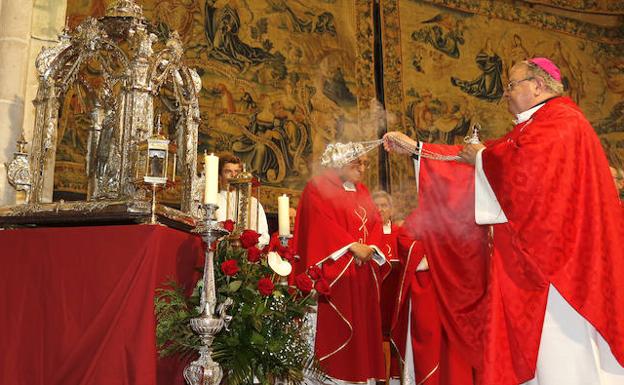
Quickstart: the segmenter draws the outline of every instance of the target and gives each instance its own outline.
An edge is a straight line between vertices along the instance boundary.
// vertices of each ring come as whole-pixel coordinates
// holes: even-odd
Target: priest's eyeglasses
[[[526,81],[536,79],[533,77],[526,77],[526,78],[518,80],[511,81],[506,85],[505,89],[507,92],[511,92],[519,83]]]

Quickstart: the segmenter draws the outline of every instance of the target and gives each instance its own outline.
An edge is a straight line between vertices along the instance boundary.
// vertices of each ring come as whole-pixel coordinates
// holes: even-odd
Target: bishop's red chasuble
[[[596,134],[577,106],[569,98],[559,97],[549,101],[526,122],[516,125],[511,132],[498,140],[487,143],[482,155],[483,169],[508,222],[491,226],[495,237],[488,239],[488,227],[474,224],[474,168],[469,165],[423,159],[421,163],[420,182],[420,213],[410,228],[424,242],[434,283],[441,302],[441,319],[451,339],[461,344],[461,348],[477,368],[479,384],[488,385],[514,385],[527,381],[534,376],[549,286],[553,284],[571,306],[595,327],[608,343],[620,366],[624,363],[624,226],[621,210],[606,158]],[[460,146],[425,145],[426,149],[439,153],[456,154]]]
[[[371,379],[385,379],[385,372],[382,342],[380,307],[380,290],[382,277],[379,265],[372,260],[358,266],[349,251],[335,260],[328,257],[333,253],[354,242],[378,246],[381,250],[382,225],[379,213],[366,187],[360,183],[355,184],[356,191],[347,191],[335,170],[329,170],[323,174],[313,178],[306,186],[301,197],[296,217],[294,241],[301,260],[297,265],[304,269],[314,264],[321,265],[323,272],[331,287],[331,295],[319,297],[315,346],[315,353],[324,371],[333,378],[350,382],[362,382]]]

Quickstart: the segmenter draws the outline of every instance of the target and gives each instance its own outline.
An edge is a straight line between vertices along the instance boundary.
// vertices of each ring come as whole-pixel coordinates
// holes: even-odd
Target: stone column
[[[52,46],[58,44],[58,36],[62,31],[65,25],[66,15],[67,0],[34,0],[32,18],[27,64],[27,70],[25,82],[25,101],[23,119],[23,130],[28,141],[31,142],[35,119],[35,107],[33,102],[36,98],[39,78],[35,65],[35,61],[42,48]],[[50,183],[45,185],[42,194],[42,201],[51,201],[53,190],[53,178],[49,178]],[[45,171],[48,173],[54,173],[54,165],[52,165]]]
[[[10,161],[16,148],[16,141],[24,128],[26,141],[31,142],[34,119],[34,107],[32,103],[36,94],[38,78],[34,64],[41,47],[54,44],[64,25],[66,0],[0,0],[0,85],[0,155],[0,205],[9,205],[15,202],[14,189],[7,183],[5,163]],[[45,193],[51,198],[51,189]]]
[[[0,145],[0,205],[13,204],[15,200],[15,194],[13,189],[8,183],[6,176],[6,168],[5,163],[10,161],[15,150],[16,143],[22,127],[25,101],[24,101],[28,54],[33,6],[33,0],[16,1],[12,0],[0,0],[0,85]]]

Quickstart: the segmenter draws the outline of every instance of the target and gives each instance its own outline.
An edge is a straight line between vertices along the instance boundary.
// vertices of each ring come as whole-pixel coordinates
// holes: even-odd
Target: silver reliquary
[[[162,185],[156,212],[160,222],[184,228],[194,227],[196,219],[201,217],[198,204],[197,141],[200,118],[198,95],[201,89],[201,80],[197,72],[184,64],[182,44],[177,32],[156,36],[156,29],[143,16],[142,9],[132,0],[116,0],[109,6],[105,16],[98,19],[88,18],[73,30],[64,30],[57,45],[42,50],[35,63],[40,77],[35,101],[35,123],[30,152],[22,142],[9,167],[11,184],[22,193],[15,206],[0,208],[0,226],[147,221],[151,215],[151,203],[142,183]],[[56,170],[70,170],[61,182],[80,186],[80,199],[53,199]],[[68,137],[85,142],[83,146],[72,146],[63,152],[58,151],[61,141]],[[159,125],[161,115],[163,120],[162,134]]]

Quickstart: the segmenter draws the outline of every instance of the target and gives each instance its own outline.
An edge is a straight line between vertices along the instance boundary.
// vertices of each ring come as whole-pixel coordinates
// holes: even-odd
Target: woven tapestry
[[[282,193],[297,194],[319,167],[319,159],[327,143],[335,141],[362,140],[374,137],[376,133],[361,124],[361,110],[366,110],[374,91],[373,84],[371,5],[369,1],[201,0],[152,0],[138,2],[144,9],[145,17],[153,23],[157,36],[165,36],[176,30],[184,42],[186,64],[198,70],[203,82],[200,98],[201,118],[198,153],[230,151],[242,158],[248,168],[263,184],[261,199],[271,212],[276,206],[275,196]],[[74,182],[79,179],[86,130],[67,127],[56,158],[71,160],[57,166],[55,191],[80,191],[84,184]],[[103,16],[108,2],[100,0],[68,0],[68,12],[71,27],[75,26],[86,16]],[[73,120],[72,126],[84,126],[79,117]],[[368,176],[373,180],[377,177],[374,171]]]
[[[554,15],[536,11],[526,5],[522,6],[504,2],[489,2],[462,0],[383,0],[382,4],[383,14],[386,107],[397,117],[395,128],[424,141],[451,144],[462,143],[473,123],[480,123],[482,140],[499,137],[512,128],[512,116],[508,113],[503,95],[504,88],[508,81],[507,72],[514,64],[527,58],[541,56],[549,57],[560,67],[566,92],[581,107],[599,135],[607,152],[611,159],[624,159],[624,37],[621,28],[603,28]],[[401,157],[391,156],[392,190],[409,202],[415,193],[410,162]],[[558,1],[572,10],[578,1]],[[612,12],[624,13],[623,8],[611,7]]]

